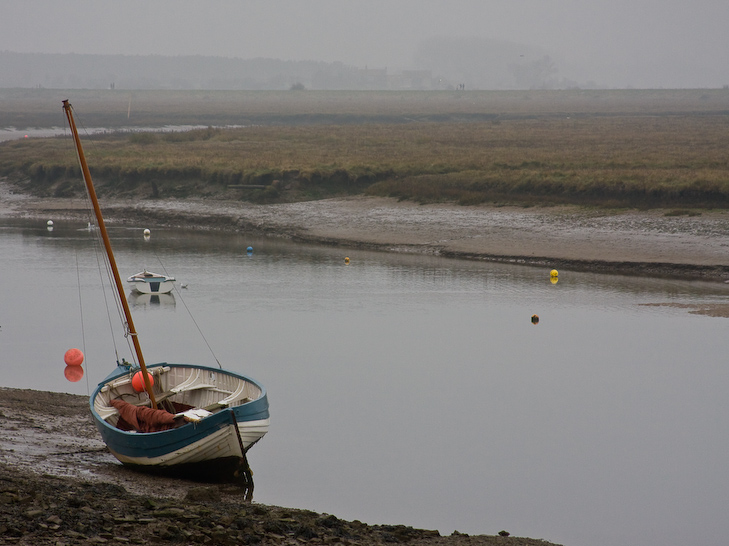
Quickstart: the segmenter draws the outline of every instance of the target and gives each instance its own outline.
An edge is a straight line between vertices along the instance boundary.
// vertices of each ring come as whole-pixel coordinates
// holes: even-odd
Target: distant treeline
[[[315,87],[350,88],[357,84],[358,72],[356,68],[339,63],[329,63],[310,61],[286,61],[260,58],[250,59],[198,56],[146,56],[67,54],[44,54],[0,52],[0,87],[90,89],[241,89],[288,89],[298,84],[308,88]]]
[[[405,71],[397,75],[388,75],[386,69],[361,69],[338,62],[292,61],[264,58],[247,59],[203,56],[147,56],[15,53],[0,51],[0,88],[96,89],[175,90],[295,90],[313,89],[326,90],[425,89],[453,87],[442,78],[434,78],[430,71]]]
[[[266,58],[250,59],[206,56],[116,55],[19,53],[0,50],[0,88],[171,90],[446,90],[503,89],[541,89],[590,88],[595,84],[579,85],[560,76],[558,68],[547,53],[533,48],[491,40],[435,39],[423,43],[414,56],[412,69],[389,72],[386,67],[357,67],[338,62],[294,61]]]

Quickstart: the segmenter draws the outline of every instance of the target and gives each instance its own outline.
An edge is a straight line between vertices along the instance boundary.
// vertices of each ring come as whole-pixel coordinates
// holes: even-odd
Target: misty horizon
[[[29,0],[4,5],[0,28],[0,51],[20,53],[181,57],[194,56],[247,60],[268,59],[289,62],[341,63],[359,69],[378,69],[394,75],[409,70],[430,70],[434,78],[442,76],[458,86],[471,76],[471,88],[488,88],[489,81],[498,81],[501,88],[577,87],[594,88],[719,88],[729,85],[729,37],[724,28],[729,16],[729,3],[722,0],[698,0],[688,5],[680,1],[634,0],[598,0],[588,5],[572,0],[456,1],[404,0],[398,2],[318,0],[303,3],[287,0],[198,3],[188,0],[129,1],[122,3],[96,3],[90,0],[69,0],[61,4],[50,0]],[[503,83],[509,78],[515,79],[510,86]]]

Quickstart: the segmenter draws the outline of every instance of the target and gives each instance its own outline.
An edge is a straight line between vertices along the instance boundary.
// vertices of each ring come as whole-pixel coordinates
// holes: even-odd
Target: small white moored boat
[[[144,294],[164,294],[172,291],[174,287],[175,277],[154,273],[146,270],[131,276],[126,280],[133,284],[133,288],[137,291]]]

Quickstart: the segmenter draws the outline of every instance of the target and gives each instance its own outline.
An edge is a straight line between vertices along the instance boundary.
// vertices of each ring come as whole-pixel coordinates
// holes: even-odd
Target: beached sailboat
[[[206,478],[240,479],[252,490],[252,483],[246,452],[267,433],[269,425],[269,409],[266,391],[261,384],[250,378],[232,371],[199,365],[167,363],[146,364],[123,287],[78,133],[69,101],[64,99],[63,106],[73,137],[83,176],[94,211],[117,297],[123,310],[126,332],[134,347],[134,363],[117,362],[115,368],[98,386],[90,397],[90,409],[97,428],[111,453],[122,463],[145,469]]]

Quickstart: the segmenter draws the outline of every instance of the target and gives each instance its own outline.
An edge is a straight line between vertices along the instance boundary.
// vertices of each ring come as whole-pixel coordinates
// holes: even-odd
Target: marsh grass
[[[178,195],[222,195],[264,202],[316,198],[364,192],[371,195],[391,196],[423,203],[445,201],[469,205],[487,202],[532,204],[573,203],[615,207],[720,208],[729,206],[729,161],[725,150],[729,137],[729,110],[707,111],[707,105],[718,103],[721,91],[682,103],[680,91],[661,102],[663,107],[683,105],[683,112],[661,113],[657,104],[628,100],[637,96],[627,91],[617,97],[611,107],[603,106],[597,114],[557,115],[561,95],[524,93],[521,99],[510,97],[512,111],[520,99],[521,115],[483,121],[413,121],[394,123],[259,125],[227,129],[209,128],[180,133],[122,133],[93,137],[86,146],[90,168],[103,192],[151,197]],[[37,193],[54,195],[70,193],[67,181],[79,175],[70,138],[11,141],[0,146],[0,175],[27,181],[27,187]],[[372,116],[379,105],[385,113],[404,112],[393,104],[406,95],[375,94],[363,105],[355,102],[348,112]],[[427,112],[428,96],[435,105],[429,112],[442,112],[444,102],[460,100],[437,93],[409,95],[411,111]],[[305,115],[302,104],[317,112],[326,111],[311,96],[296,108],[284,100],[280,109]],[[342,114],[344,99],[354,95],[317,95],[321,99],[338,97],[328,111]],[[572,95],[580,107],[591,100],[600,103],[600,95]],[[505,95],[491,95],[474,93],[474,100],[490,96],[495,102],[506,101]],[[265,190],[244,187],[266,185]],[[474,112],[462,105],[462,112]]]

